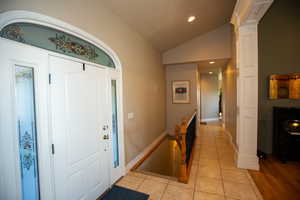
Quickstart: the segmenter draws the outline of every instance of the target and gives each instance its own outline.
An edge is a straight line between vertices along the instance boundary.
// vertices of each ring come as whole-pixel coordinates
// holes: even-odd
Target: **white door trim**
[[[111,80],[116,80],[117,86],[117,102],[121,102],[117,105],[117,107],[118,127],[118,131],[120,132],[118,139],[119,145],[119,150],[121,151],[119,154],[119,166],[116,168],[114,168],[112,160],[111,163],[111,169],[112,167],[111,174],[111,182],[112,184],[116,182],[120,177],[121,176],[125,175],[126,171],[125,160],[125,155],[124,148],[125,150],[125,145],[124,141],[125,141],[123,132],[124,128],[123,119],[123,97],[122,74],[112,69],[108,69],[107,72],[108,76],[109,94],[111,91]],[[113,138],[112,133],[112,127],[110,129],[110,138]],[[112,108],[111,99],[111,98],[109,98],[109,104]],[[112,119],[110,117],[110,126],[112,126]],[[110,148],[111,152],[112,157],[113,155],[113,150],[114,149]],[[113,140],[110,140],[111,144],[110,143],[111,148],[113,146],[112,141]],[[110,112],[109,115],[112,116],[112,112]],[[111,95],[108,96],[111,97]]]
[[[90,64],[100,67],[105,67],[107,71],[108,77],[117,77],[118,85],[118,114],[119,118],[118,121],[119,142],[120,146],[119,149],[120,165],[119,176],[125,175],[125,155],[124,134],[123,111],[123,87],[122,66],[121,62],[119,58],[115,52],[106,44],[90,34],[76,27],[54,18],[44,15],[28,11],[18,10],[13,11],[8,11],[0,14],[0,30],[7,25],[12,23],[21,22],[28,22],[42,25],[56,29],[65,32],[83,39],[95,45],[101,49],[110,56],[115,64],[116,68],[114,69],[103,66],[93,63]],[[57,56],[79,61],[80,59],[75,58],[57,53],[42,49],[38,48],[42,52],[46,52],[49,55]],[[22,46],[26,46],[29,47],[28,45],[5,39],[0,38],[0,42],[3,41]],[[52,199],[54,191],[50,188],[49,189],[46,195],[45,199]],[[46,132],[43,132],[48,134],[47,137],[51,138],[48,128]],[[36,47],[30,46],[31,49],[32,48],[38,49]],[[80,61],[84,63],[88,63],[90,62],[84,61]],[[47,117],[42,119],[48,121]],[[52,173],[49,170],[49,177]],[[113,184],[114,180],[111,180],[111,184]],[[52,168],[54,166],[47,166]]]
[[[250,0],[248,1],[238,0],[235,7],[231,20],[231,22],[234,26],[236,39],[235,43],[236,47],[237,71],[238,71],[237,80],[237,139],[236,137],[237,150],[236,161],[239,168],[259,170],[259,164],[257,155],[257,134],[258,106],[258,48],[257,25],[267,10],[272,4],[273,0]]]

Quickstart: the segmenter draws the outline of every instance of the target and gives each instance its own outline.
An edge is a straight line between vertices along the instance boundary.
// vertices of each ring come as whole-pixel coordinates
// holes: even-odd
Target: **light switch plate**
[[[134,113],[130,112],[132,113],[128,113],[128,119],[133,119],[134,117]]]

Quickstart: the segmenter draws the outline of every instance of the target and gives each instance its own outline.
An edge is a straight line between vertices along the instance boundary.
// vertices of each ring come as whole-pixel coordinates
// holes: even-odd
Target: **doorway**
[[[198,62],[199,84],[200,102],[197,104],[200,108],[200,121],[203,125],[210,121],[220,120],[224,123],[224,115],[225,111],[224,104],[224,98],[223,94],[224,90],[223,79],[223,72],[226,67],[228,63],[229,59],[216,59],[212,60],[207,60]]]
[[[218,79],[218,74],[211,73],[201,73],[200,76],[201,97],[201,121],[204,122],[218,120],[221,112],[219,105],[219,103],[221,95],[221,87],[220,82]]]
[[[122,79],[119,61],[109,49],[104,53],[98,49],[96,53],[101,59],[97,61],[108,64],[104,65],[90,62],[70,55],[51,51],[26,43],[26,31],[21,38],[5,38],[5,33],[0,36],[0,58],[1,62],[0,71],[0,91],[1,95],[0,108],[0,153],[5,161],[0,167],[1,178],[0,187],[0,199],[20,199],[24,200],[55,199],[96,199],[125,173],[122,107]],[[43,24],[51,23],[60,25],[64,28],[65,23],[37,14],[30,13],[35,19],[46,20]],[[26,12],[22,12],[18,18],[26,18]],[[11,15],[7,14],[8,18],[13,21]],[[77,36],[75,43],[81,40]],[[81,36],[88,35],[82,32]],[[7,29],[9,34],[12,29]],[[4,13],[2,18],[6,18]],[[0,28],[4,26],[0,23]]]
[[[200,78],[201,104],[201,122],[207,122],[217,120],[222,116],[222,109],[221,105],[222,97],[222,90],[221,81],[222,81],[220,73],[215,72],[210,72],[206,73],[204,72],[205,73],[200,73]]]

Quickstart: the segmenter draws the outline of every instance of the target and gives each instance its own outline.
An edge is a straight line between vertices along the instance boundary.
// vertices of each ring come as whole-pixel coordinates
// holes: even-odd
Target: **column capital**
[[[260,20],[266,12],[273,2],[275,0],[238,0],[236,4],[231,18],[231,22],[235,27],[235,29],[243,25],[248,24],[258,24]]]

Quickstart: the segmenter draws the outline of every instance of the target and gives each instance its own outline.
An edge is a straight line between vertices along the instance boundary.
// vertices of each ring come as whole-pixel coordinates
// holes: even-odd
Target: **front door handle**
[[[103,136],[103,140],[108,140],[109,139],[109,135],[107,134]]]

